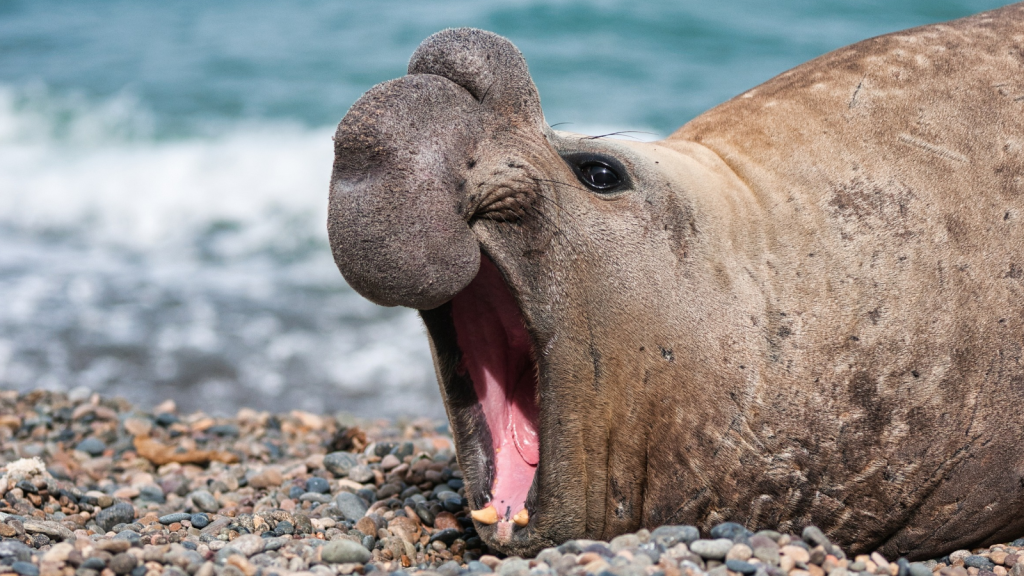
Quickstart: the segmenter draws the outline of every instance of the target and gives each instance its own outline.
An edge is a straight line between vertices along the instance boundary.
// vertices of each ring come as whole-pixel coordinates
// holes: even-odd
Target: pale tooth
[[[513,519],[514,523],[518,526],[522,527],[527,525],[529,521],[529,515],[528,510],[524,508],[514,515]]]
[[[476,521],[486,525],[490,525],[495,524],[498,520],[498,513],[492,505],[488,505],[488,506],[480,510],[471,511],[471,517]]]

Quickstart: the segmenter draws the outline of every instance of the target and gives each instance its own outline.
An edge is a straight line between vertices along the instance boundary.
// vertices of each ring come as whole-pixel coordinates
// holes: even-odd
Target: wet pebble
[[[689,546],[691,551],[700,556],[706,559],[715,560],[721,560],[725,558],[734,543],[731,539],[723,538],[719,538],[711,540],[705,539],[693,541]]]
[[[39,568],[30,562],[20,561],[16,561],[10,565],[14,572],[22,576],[39,576],[40,572]]]
[[[161,524],[169,525],[176,522],[180,522],[184,520],[190,519],[191,515],[188,513],[182,512],[174,513],[162,516],[158,519]]]
[[[96,521],[99,526],[108,531],[118,524],[126,524],[132,522],[135,517],[135,509],[131,504],[124,502],[119,502],[99,512],[96,516]]]
[[[93,456],[98,456],[102,455],[106,448],[106,445],[100,440],[94,437],[90,437],[81,441],[75,446],[75,450],[81,451]]]
[[[310,477],[306,483],[306,491],[319,494],[325,494],[330,492],[330,485],[327,480],[319,477]]]
[[[191,499],[193,504],[201,510],[207,512],[216,512],[219,510],[220,506],[217,500],[209,491],[203,490],[198,490],[192,494]]]
[[[323,465],[326,469],[337,477],[342,477],[347,476],[349,472],[354,466],[358,465],[358,461],[354,455],[348,452],[343,452],[339,451],[328,454],[323,458]]]
[[[323,561],[334,563],[367,563],[372,557],[371,552],[360,544],[347,540],[336,540],[325,543],[321,549],[321,557]]]
[[[358,496],[349,492],[340,492],[335,499],[335,504],[346,520],[354,522],[363,517],[367,510],[365,502]]]

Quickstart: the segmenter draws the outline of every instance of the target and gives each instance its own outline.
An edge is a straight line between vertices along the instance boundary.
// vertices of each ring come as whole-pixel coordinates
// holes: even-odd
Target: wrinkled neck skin
[[[468,431],[457,436],[460,460],[468,481],[470,506],[477,511],[494,500],[500,519],[515,514],[523,501],[533,520],[525,529],[512,531],[509,522],[480,527],[509,553],[530,553],[570,538],[608,536],[684,517],[657,504],[718,489],[711,438],[724,437],[738,410],[735,382],[749,380],[755,359],[712,370],[724,343],[752,351],[764,346],[749,320],[759,315],[764,299],[746,272],[769,241],[760,230],[761,202],[714,152],[691,142],[632,143],[588,138],[549,130],[542,145],[531,145],[529,154],[512,152],[499,165],[517,164],[527,154],[541,182],[524,196],[525,217],[515,222],[481,218],[470,223],[485,256],[510,292],[504,307],[474,294],[494,294],[496,277],[485,264],[477,281],[446,305],[424,314],[452,427]],[[629,190],[605,196],[582,187],[559,155],[581,152],[610,154],[624,163],[633,181]],[[532,338],[537,373],[490,356],[467,368],[468,340],[507,339],[509,344],[524,337]],[[510,379],[539,378],[536,403],[519,402],[525,384],[508,394],[504,407],[494,403],[495,392],[483,383],[495,371],[514,372]],[[536,410],[538,452],[523,448],[535,436],[522,432],[522,411]],[[508,302],[519,303],[524,330],[493,329],[515,322],[514,313],[480,313],[480,306],[507,311]],[[668,467],[652,467],[650,455],[662,451],[681,458]],[[532,494],[526,464],[536,463]],[[507,481],[510,469],[527,481]],[[664,432],[671,433],[671,446],[660,445]],[[487,445],[497,451],[493,458],[486,458]],[[484,448],[474,436],[487,436]],[[517,425],[520,433],[501,434]],[[479,488],[494,485],[493,495]],[[481,180],[481,189],[497,184]]]

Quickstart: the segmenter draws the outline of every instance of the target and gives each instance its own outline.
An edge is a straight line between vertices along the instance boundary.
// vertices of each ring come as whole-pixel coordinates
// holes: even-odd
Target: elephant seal
[[[354,104],[337,128],[328,225],[335,260],[349,284],[374,303],[418,308],[426,326],[477,529],[486,542],[505,553],[527,555],[571,538],[602,537],[669,523],[692,523],[705,530],[725,520],[789,531],[813,523],[844,547],[920,558],[1024,535],[1024,187],[1024,3],[966,18],[866,40],[799,66],[699,116],[659,143],[636,143],[584,137],[548,128],[524,59],[508,40],[473,28],[445,30],[425,40],[412,56],[407,76],[375,86]]]

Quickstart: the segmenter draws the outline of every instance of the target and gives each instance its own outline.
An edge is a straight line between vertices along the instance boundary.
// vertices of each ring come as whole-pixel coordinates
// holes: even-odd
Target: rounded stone
[[[190,516],[189,519],[193,527],[200,529],[204,528],[210,523],[209,516],[204,513],[195,513]]]
[[[806,526],[802,532],[802,539],[812,546],[816,546],[821,545],[827,549],[831,546],[831,542],[829,540],[819,528],[815,526]]]
[[[330,484],[326,479],[318,477],[310,477],[306,483],[306,490],[313,493],[324,494],[330,492]]]
[[[679,543],[689,544],[700,537],[699,531],[695,526],[683,525],[681,526],[661,526],[652,531],[650,537],[655,542],[661,544],[669,549]]]
[[[95,457],[102,455],[106,448],[106,445],[100,440],[94,437],[90,437],[85,439],[84,439],[75,446],[75,450],[83,452]]]
[[[745,544],[737,543],[732,546],[726,556],[726,560],[737,560],[745,562],[750,559],[753,554],[751,548]]]
[[[364,501],[358,496],[352,493],[343,491],[338,494],[335,499],[335,505],[341,512],[344,519],[353,522],[357,521],[365,515],[367,507]]]
[[[983,571],[991,571],[996,566],[993,562],[984,556],[976,555],[972,555],[964,558],[964,566],[969,568],[973,567]]]
[[[337,477],[343,477],[348,475],[350,470],[359,463],[356,456],[348,452],[341,451],[329,453],[323,458],[323,467]]]
[[[201,510],[207,512],[216,512],[220,507],[220,506],[217,500],[209,491],[203,490],[198,490],[192,494],[191,499],[193,504]]]
[[[960,549],[962,550],[957,550],[949,554],[950,562],[955,562],[958,560],[964,561],[967,557],[971,556],[971,551]]]
[[[727,559],[725,565],[730,571],[735,572],[749,576],[754,574],[757,570],[757,566],[748,562],[736,559]]]
[[[712,539],[714,540],[706,539],[696,540],[689,545],[691,551],[700,556],[706,559],[713,560],[723,560],[734,544],[733,540],[726,538]]]
[[[776,542],[767,536],[758,533],[750,538],[750,545],[753,556],[765,563],[773,566],[777,566],[779,562],[779,547]]]
[[[355,563],[364,564],[372,558],[370,551],[358,543],[348,540],[341,539],[327,542],[321,549],[321,558],[324,562],[344,564],[347,563]]]
[[[177,522],[179,522],[190,519],[191,514],[184,512],[175,513],[169,514],[159,517],[158,521],[162,524],[167,525]]]
[[[372,470],[368,465],[356,465],[351,468],[348,473],[348,478],[354,482],[365,483],[372,481],[375,478]]]
[[[923,563],[919,562],[910,563],[908,571],[910,576],[932,576],[932,570],[928,566]]]
[[[725,522],[712,528],[710,532],[711,537],[717,539],[727,538],[736,542],[746,542],[752,534],[746,527],[734,522]]]
[[[138,564],[137,558],[133,555],[126,552],[116,554],[108,563],[108,567],[116,574],[123,575],[130,573]]]
[[[617,536],[610,541],[609,546],[613,553],[617,553],[622,550],[634,549],[640,546],[640,539],[634,534],[623,534],[618,536]]]
[[[29,562],[20,561],[16,561],[10,567],[18,574],[22,576],[39,576],[40,572],[38,567]]]
[[[127,524],[132,522],[135,518],[135,510],[131,503],[124,502],[118,502],[98,513],[95,518],[97,524],[106,531],[108,531],[118,524]]]

